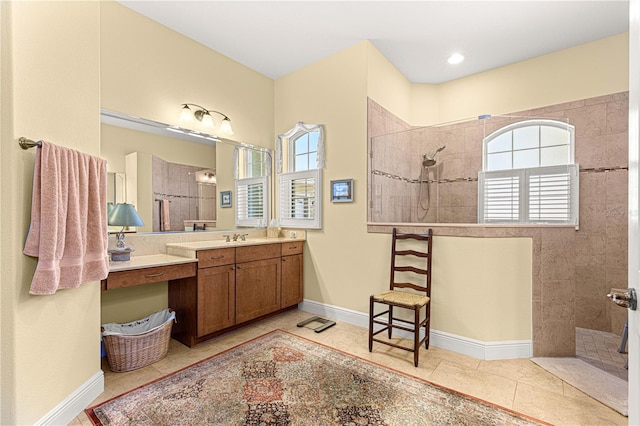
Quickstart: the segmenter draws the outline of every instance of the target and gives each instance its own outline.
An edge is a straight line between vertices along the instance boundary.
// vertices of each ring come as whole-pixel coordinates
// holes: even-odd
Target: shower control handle
[[[606,295],[615,303],[623,307],[627,307],[631,310],[637,310],[637,299],[636,290],[633,288],[629,288],[628,290],[624,290],[612,289],[610,293]]]

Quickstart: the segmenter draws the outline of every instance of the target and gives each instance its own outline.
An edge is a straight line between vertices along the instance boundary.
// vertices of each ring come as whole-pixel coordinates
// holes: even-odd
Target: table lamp
[[[123,226],[122,230],[116,234],[116,248],[109,250],[112,261],[130,261],[130,254],[134,249],[126,245],[124,240],[125,236],[124,231],[125,227],[132,226],[143,226],[144,224],[138,214],[133,204],[123,203],[117,203],[108,215],[108,225],[113,226]]]

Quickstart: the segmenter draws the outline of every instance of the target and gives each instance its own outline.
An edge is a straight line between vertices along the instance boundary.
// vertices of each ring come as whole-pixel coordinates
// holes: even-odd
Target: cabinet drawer
[[[170,280],[189,277],[196,275],[196,267],[195,263],[187,263],[185,264],[171,265],[147,268],[114,272],[109,273],[106,282],[106,288],[107,290],[157,282]]]
[[[215,266],[220,266],[235,263],[236,253],[236,248],[220,248],[222,249],[200,250],[197,251],[198,265],[198,269],[205,268]]]
[[[285,256],[297,254],[302,254],[303,252],[303,241],[296,241],[294,242],[286,242],[282,243],[282,256]]]
[[[245,262],[266,259],[281,257],[281,243],[276,243],[274,244],[269,244],[250,246],[236,247],[236,263],[241,263]]]

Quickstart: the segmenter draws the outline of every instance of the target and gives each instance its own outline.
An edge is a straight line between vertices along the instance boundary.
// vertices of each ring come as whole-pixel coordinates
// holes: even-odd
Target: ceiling
[[[383,55],[413,83],[440,83],[628,31],[629,2],[616,0],[594,1],[282,1],[124,1],[120,3],[271,78],[276,79],[364,40],[370,40]],[[460,52],[467,58],[459,65],[449,65],[446,58],[454,52]]]

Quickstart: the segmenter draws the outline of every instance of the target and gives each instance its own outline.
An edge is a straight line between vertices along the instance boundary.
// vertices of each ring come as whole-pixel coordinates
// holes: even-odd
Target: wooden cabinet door
[[[235,271],[233,265],[223,266],[199,269],[197,282],[198,286],[197,295],[197,335],[201,336],[235,325]]]
[[[280,258],[263,260],[236,264],[236,322],[241,323],[276,311],[280,309],[281,269],[281,262]]]
[[[282,271],[281,308],[285,308],[302,302],[303,298],[303,257],[302,253],[297,255],[287,256],[282,256]]]

